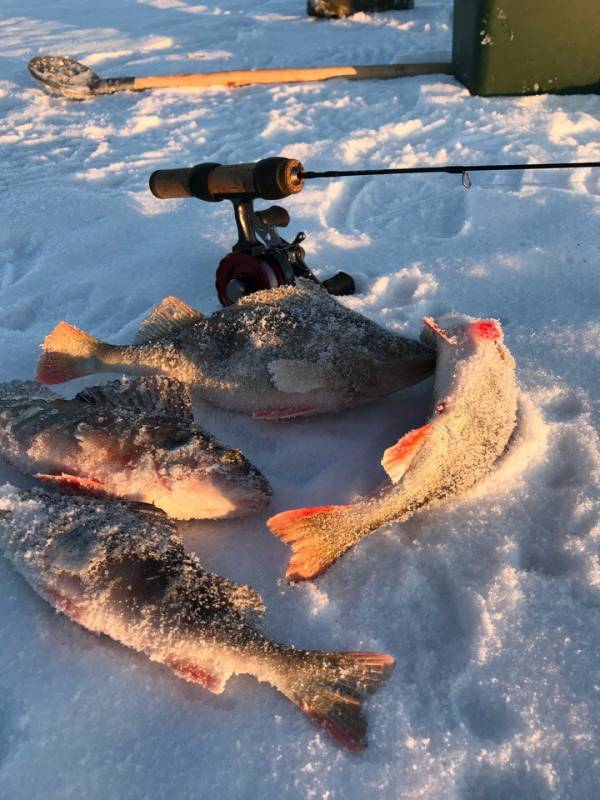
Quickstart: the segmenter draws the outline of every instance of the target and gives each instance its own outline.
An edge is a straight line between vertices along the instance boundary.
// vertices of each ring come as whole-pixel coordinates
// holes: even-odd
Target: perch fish
[[[465,491],[488,473],[507,447],[516,425],[517,407],[517,391],[514,359],[503,342],[503,332],[497,320],[479,320],[455,315],[442,321],[444,326],[427,319],[427,334],[436,336],[438,352],[434,386],[434,412],[427,424],[406,434],[394,445],[386,450],[381,462],[391,481],[376,496],[360,500],[350,505],[323,506],[286,511],[271,518],[267,523],[272,532],[291,546],[293,553],[285,574],[290,581],[314,578],[325,570],[364,536],[389,523],[405,521],[418,512],[434,506]]]
[[[40,490],[18,491],[7,485],[0,490],[0,549],[35,590],[54,607],[90,631],[102,633],[168,667],[180,677],[216,693],[222,692],[229,677],[235,674],[248,674],[275,687],[342,745],[358,751],[367,745],[367,725],[361,709],[362,700],[390,676],[395,659],[378,653],[308,651],[272,641],[259,632],[256,622],[265,609],[258,592],[204,570],[196,555],[186,554],[174,524],[161,511],[149,506],[102,501],[89,498],[48,494]]]
[[[0,456],[21,470],[61,489],[118,497],[155,504],[177,519],[241,517],[264,510],[270,501],[271,489],[265,478],[239,451],[224,447],[194,423],[191,400],[187,387],[171,379],[157,377],[112,383],[83,390],[72,400],[61,399],[47,388],[33,382],[14,381],[0,386]]]
[[[236,303],[206,317],[172,296],[157,306],[142,326],[134,345],[119,346],[108,344],[62,321],[44,341],[36,377],[43,384],[57,384],[80,376],[104,372],[122,372],[128,374],[162,374],[193,386],[201,398],[216,405],[264,419],[280,419],[336,411],[361,404],[419,382],[434,372],[435,353],[430,347],[387,330],[344,306],[315,282],[299,279],[296,286],[285,286],[244,296]]]

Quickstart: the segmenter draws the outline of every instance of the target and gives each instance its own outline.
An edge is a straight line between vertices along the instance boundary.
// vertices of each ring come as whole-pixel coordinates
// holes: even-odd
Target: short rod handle
[[[168,169],[158,170],[152,173],[149,180],[149,187],[153,195],[160,199],[172,199],[189,197],[193,196],[189,186],[190,178],[192,172],[192,168],[177,168],[175,169]]]
[[[210,163],[199,164],[191,168],[178,168],[154,171],[149,180],[150,189],[155,196],[162,199],[193,197],[211,202],[237,198],[261,198],[271,200],[281,199],[301,191],[304,185],[302,164],[298,160],[279,157],[271,157],[252,163],[225,165]]]

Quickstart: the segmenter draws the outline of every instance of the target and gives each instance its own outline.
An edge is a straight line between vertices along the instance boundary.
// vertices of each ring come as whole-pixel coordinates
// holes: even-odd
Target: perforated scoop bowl
[[[28,66],[29,71],[33,78],[52,94],[59,94],[69,98],[83,100],[94,96],[99,85],[102,81],[89,67],[72,59],[60,56],[44,55],[36,57],[29,61]]]

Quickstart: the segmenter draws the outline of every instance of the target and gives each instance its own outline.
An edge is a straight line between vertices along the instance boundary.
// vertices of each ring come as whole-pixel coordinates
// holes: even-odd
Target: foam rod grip
[[[169,199],[193,197],[189,184],[192,168],[180,168],[178,169],[168,169],[158,170],[152,173],[149,180],[149,187],[154,196],[160,199]]]

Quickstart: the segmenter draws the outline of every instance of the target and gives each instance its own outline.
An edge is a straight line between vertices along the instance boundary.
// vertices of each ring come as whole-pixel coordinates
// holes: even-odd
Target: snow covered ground
[[[261,798],[488,800],[598,797],[600,782],[600,597],[599,286],[600,171],[477,175],[469,192],[456,176],[365,178],[313,183],[287,203],[294,230],[306,230],[309,261],[324,276],[341,267],[357,276],[360,292],[347,304],[396,330],[417,333],[421,316],[452,310],[502,318],[524,396],[517,442],[492,476],[458,501],[372,535],[315,582],[289,588],[282,579],[289,549],[268,532],[263,519],[186,525],[186,541],[211,569],[259,589],[268,606],[266,630],[272,637],[319,649],[380,649],[398,658],[393,679],[369,701],[370,748],[357,756],[341,750],[271,688],[244,677],[232,680],[223,695],[213,696],[108,640],[98,639],[52,611],[3,560],[0,564],[0,795],[7,800]],[[25,67],[29,57],[48,52],[74,56],[105,76],[232,68],[450,59],[451,1],[417,0],[417,9],[327,23],[306,18],[303,0],[204,0],[104,0],[99,4],[70,0],[3,0],[0,24],[0,335],[2,379],[31,377],[42,337],[62,318],[113,342],[129,342],[141,319],[165,294],[175,294],[207,313],[215,309],[214,268],[235,237],[230,204],[157,201],[146,190],[151,170],[206,161],[241,162],[279,154],[300,158],[308,169],[499,161],[600,159],[600,99],[596,96],[475,99],[451,77],[433,76],[393,81],[114,95],[79,104],[48,97],[32,84]],[[347,500],[374,489],[385,476],[378,463],[383,449],[427,416],[429,384],[342,415],[277,424],[258,421],[200,406],[197,419],[222,439],[239,447],[273,481],[273,510]],[[28,485],[16,472],[2,467],[0,479]]]

